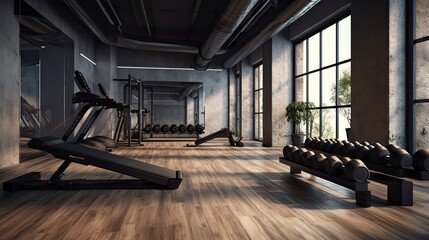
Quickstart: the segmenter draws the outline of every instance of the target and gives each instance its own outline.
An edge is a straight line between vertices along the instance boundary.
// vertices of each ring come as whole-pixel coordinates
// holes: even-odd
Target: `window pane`
[[[259,114],[259,140],[262,141],[263,139],[263,115],[261,114]]]
[[[306,72],[306,40],[296,45],[295,46],[295,69],[296,75],[299,75],[305,72]]]
[[[263,112],[263,90],[260,90],[259,93],[259,112]]]
[[[339,78],[338,83],[338,105],[347,105],[351,104],[351,78],[350,63],[351,62],[339,65],[338,70],[338,74]]]
[[[319,32],[307,40],[309,41],[309,47],[308,45],[309,51],[308,49],[309,71],[311,71],[320,68],[320,39]]]
[[[415,14],[416,20],[415,18],[416,24],[416,39],[419,38],[426,37],[424,36],[429,36],[429,1],[427,0],[416,0],[416,16]]]
[[[351,114],[351,108],[349,107],[345,107],[347,108],[340,108],[338,109],[339,113],[339,131],[338,135],[339,139],[343,140],[347,139],[346,132],[345,128],[350,128]]]
[[[322,31],[322,67],[325,66],[333,64],[336,62],[336,24],[335,24],[330,27]]]
[[[339,32],[339,61],[348,60],[346,59],[351,59],[351,27],[350,22],[351,18],[350,16],[338,22]]]
[[[255,113],[259,111],[259,91],[255,91],[254,94],[254,111]]]
[[[321,136],[325,137],[326,138],[335,138],[336,136],[336,109],[323,109],[322,112],[322,123],[321,121],[322,128],[322,132]]]
[[[305,76],[301,76],[303,77],[296,78],[295,83],[296,97],[296,101],[307,101],[306,94],[306,81],[307,77]]]
[[[308,91],[309,97],[308,95],[309,102],[313,102],[317,108],[318,107],[320,106],[320,97],[319,99],[320,93],[320,83],[319,78],[320,80],[319,73],[320,72],[316,72],[309,75],[309,80],[308,85],[309,83],[308,89],[309,87]]]
[[[322,71],[322,106],[335,106],[336,102],[336,67],[332,67]]]
[[[260,65],[259,68],[259,88],[263,88],[263,65]]]
[[[310,126],[307,127],[308,131],[308,136],[311,137],[320,136],[320,109],[316,109],[318,110],[312,110],[312,112],[314,116],[314,120],[311,124],[310,122]]]
[[[255,68],[254,71],[254,90],[260,89],[259,88],[259,75],[258,68]]]
[[[429,124],[427,116],[429,116],[429,103],[417,103],[419,104],[415,104],[416,116],[416,133],[415,131],[416,137],[416,149],[418,149],[429,148],[429,138],[427,137],[429,132]]]
[[[258,126],[259,118],[259,114],[254,114],[254,139],[258,139]]]
[[[425,42],[418,43],[415,45],[416,49],[416,59],[415,64],[416,64],[415,68],[416,74],[416,99],[429,99],[429,62],[428,58],[429,54],[429,41],[425,41]]]

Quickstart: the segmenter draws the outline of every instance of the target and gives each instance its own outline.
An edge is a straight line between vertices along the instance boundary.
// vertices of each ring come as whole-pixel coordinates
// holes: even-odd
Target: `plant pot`
[[[295,146],[302,146],[304,144],[305,136],[306,135],[291,135],[292,139],[292,144]]]
[[[352,128],[347,128],[345,129],[346,131],[347,140],[350,141],[352,140],[351,137],[352,139],[351,132],[352,134],[351,129]]]

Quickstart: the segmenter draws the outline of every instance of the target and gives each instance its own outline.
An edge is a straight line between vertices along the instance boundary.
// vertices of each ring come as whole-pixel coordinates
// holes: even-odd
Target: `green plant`
[[[195,112],[194,115],[194,125],[200,124],[199,123],[199,112]]]
[[[338,82],[338,105],[346,105],[351,104],[351,73],[349,69],[344,69],[340,78]],[[351,126],[351,108],[339,108],[339,110],[340,114],[346,118],[350,126]],[[336,103],[336,87],[334,83],[331,87],[331,97],[330,99],[332,103]]]
[[[288,122],[291,121],[295,126],[295,134],[301,134],[301,123],[308,124],[313,122],[314,120],[314,113],[309,109],[315,107],[314,103],[310,102],[304,102],[300,101],[302,102],[293,102],[289,104],[286,108],[285,118],[286,117]]]

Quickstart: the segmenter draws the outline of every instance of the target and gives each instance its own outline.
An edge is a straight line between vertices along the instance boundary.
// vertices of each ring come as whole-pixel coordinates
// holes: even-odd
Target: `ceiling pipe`
[[[119,47],[128,48],[139,50],[154,51],[167,52],[188,53],[195,54],[199,53],[198,48],[191,46],[161,43],[147,42],[137,40],[121,37],[109,37],[101,31],[95,23],[91,18],[75,0],[63,0],[66,5],[72,10],[91,31],[101,42],[107,45],[111,45]],[[216,54],[221,54],[226,51],[220,51]]]
[[[254,51],[266,41],[273,37],[300,17],[304,14],[316,4],[321,0],[295,0],[270,23],[261,31],[251,39],[244,44],[236,47],[229,51],[226,56],[222,64],[223,68],[231,68],[244,58]]]
[[[202,43],[199,54],[195,56],[195,69],[200,70],[206,70],[210,61],[216,54],[220,50],[222,46],[229,38],[237,28],[247,16],[256,4],[257,4],[258,0],[236,0],[230,2],[217,25],[206,40]]]

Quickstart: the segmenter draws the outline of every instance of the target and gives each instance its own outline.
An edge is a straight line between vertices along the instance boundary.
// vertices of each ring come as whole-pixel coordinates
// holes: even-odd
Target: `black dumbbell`
[[[402,149],[398,146],[394,144],[390,144],[386,147],[390,153],[389,162],[393,168],[403,168],[408,169],[409,167],[410,169],[413,164],[413,157],[404,149]]]
[[[334,144],[332,140],[327,140],[323,147],[323,151],[329,153],[331,153],[333,148]]]
[[[334,154],[339,155],[340,155],[340,150],[343,145],[344,147],[344,143],[343,143],[340,141],[339,141],[335,143],[333,147],[331,152]]]
[[[292,145],[292,148],[287,149],[285,158],[289,161],[295,162],[294,156],[294,152],[298,151],[300,149],[297,147]]]
[[[343,165],[341,160],[337,157],[333,155],[328,157],[323,161],[324,171],[326,173],[332,175],[340,175],[342,172]]]
[[[378,164],[383,165],[387,163],[387,157],[390,153],[389,152],[384,146],[379,143],[375,143],[373,146],[375,147],[369,151],[368,156],[369,161]]]
[[[317,145],[317,148],[316,149],[320,151],[323,151],[324,147],[325,143],[326,145],[326,140],[320,140]]]
[[[323,167],[323,162],[327,157],[322,153],[318,153],[316,154],[310,158],[311,163],[311,167],[316,170],[323,170],[324,166]]]
[[[283,149],[283,157],[286,159],[288,159],[287,155],[289,155],[286,153],[290,152],[290,151],[293,146],[294,145],[286,145]]]
[[[159,124],[157,124],[152,127],[152,132],[157,133],[159,133],[161,130],[161,128]]]
[[[293,153],[293,157],[296,163],[301,164],[302,166],[303,162],[301,160],[301,155],[308,151],[306,148],[298,148],[300,149],[294,152]]]
[[[152,130],[152,125],[151,124],[147,124],[143,129],[144,132],[146,133],[150,133]]]
[[[313,138],[313,139],[310,144],[310,148],[315,149],[316,149],[317,145],[320,140],[316,138]]]
[[[178,128],[176,124],[172,124],[171,126],[170,124],[170,132],[173,133],[177,133],[178,132]]]
[[[202,125],[198,124],[195,126],[195,130],[197,134],[202,134],[204,131],[204,127]]]
[[[350,160],[351,162],[351,158],[342,156],[337,156],[340,161],[341,161],[343,165],[346,165]]]
[[[310,137],[311,138],[306,138],[305,142],[304,143],[304,147],[309,148],[310,148],[310,143],[311,145],[312,138]]]
[[[186,133],[187,129],[186,125],[182,124],[180,125],[179,125],[178,129],[179,133],[183,134]]]
[[[353,141],[353,143],[355,146],[356,147],[364,145],[362,144],[358,141]]]
[[[312,156],[315,156],[315,152],[311,151],[309,151],[305,152],[305,153],[301,155],[301,159],[302,165],[309,167],[311,167],[312,166],[311,159]]]
[[[169,127],[167,124],[165,124],[161,126],[161,132],[164,133],[168,133],[170,128]]]
[[[361,182],[365,182],[369,179],[370,175],[370,172],[366,166],[361,160],[355,159],[351,159],[351,160],[347,162],[344,166],[344,168],[343,172],[346,179],[353,181]]]
[[[354,151],[355,149],[355,145],[352,143],[348,142],[344,144],[340,149],[340,155],[347,157],[350,157]]]
[[[191,134],[195,132],[195,128],[194,125],[190,124],[187,126],[187,131],[190,135]]]
[[[429,149],[420,149],[422,150],[418,150],[413,156],[413,165],[414,169],[418,170],[425,171],[429,170]]]
[[[363,145],[358,147],[357,147],[354,152],[354,158],[356,158],[363,161],[368,161],[368,155],[370,151],[370,148],[369,150],[368,146]]]

